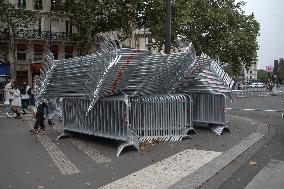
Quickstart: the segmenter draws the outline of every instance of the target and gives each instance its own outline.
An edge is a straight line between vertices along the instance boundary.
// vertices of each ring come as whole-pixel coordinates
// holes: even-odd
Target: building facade
[[[75,50],[72,45],[71,39],[75,29],[71,24],[69,18],[61,14],[53,13],[52,10],[56,9],[56,0],[9,0],[10,3],[14,4],[16,8],[20,8],[37,12],[38,17],[36,23],[29,28],[25,29],[18,28],[16,31],[15,52],[16,61],[14,65],[15,80],[20,83],[24,80],[31,84],[34,76],[38,74],[41,67],[49,50],[49,48],[54,55],[55,59],[60,59],[69,58],[74,56]],[[2,47],[8,42],[7,36],[9,33],[5,29],[1,31],[0,40]],[[7,51],[7,61],[11,63],[14,60],[12,51],[8,48]]]
[[[256,80],[257,78],[257,59],[256,59],[252,61],[251,65],[248,69],[244,68],[244,82],[249,83],[253,80]]]

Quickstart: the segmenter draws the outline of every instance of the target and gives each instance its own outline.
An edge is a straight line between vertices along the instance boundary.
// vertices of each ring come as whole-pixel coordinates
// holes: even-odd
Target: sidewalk
[[[4,187],[15,188],[36,188],[39,186],[46,188],[56,188],[60,187],[69,188],[96,188],[100,187],[107,188],[167,188],[171,186],[173,188],[194,188],[201,185],[259,140],[264,136],[268,128],[264,125],[256,123],[252,120],[244,118],[228,115],[229,125],[231,133],[225,133],[221,136],[217,136],[209,130],[203,129],[198,129],[198,135],[191,135],[192,138],[178,142],[152,143],[147,145],[139,152],[131,149],[127,149],[122,153],[120,157],[116,157],[116,148],[117,144],[115,141],[91,136],[81,135],[77,135],[72,138],[56,141],[56,137],[60,134],[61,126],[59,121],[52,127],[46,125],[47,130],[45,135],[30,135],[29,130],[33,123],[30,117],[22,118],[27,121],[4,118],[0,118],[0,140],[1,144],[0,151],[4,153],[0,158],[1,166],[0,181]],[[17,171],[13,168],[17,166]]]

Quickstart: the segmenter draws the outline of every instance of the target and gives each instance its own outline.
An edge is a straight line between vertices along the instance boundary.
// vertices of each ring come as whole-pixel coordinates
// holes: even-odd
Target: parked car
[[[255,83],[251,83],[249,86],[249,87],[254,88],[261,88],[265,87],[265,84],[261,82],[253,82]]]

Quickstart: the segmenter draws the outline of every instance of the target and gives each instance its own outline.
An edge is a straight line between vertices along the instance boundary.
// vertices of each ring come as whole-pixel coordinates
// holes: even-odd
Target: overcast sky
[[[253,12],[256,18],[260,24],[260,35],[258,38],[259,47],[258,54],[258,69],[265,69],[265,66],[272,65],[274,64],[274,60],[281,58],[284,58],[284,0],[243,0],[248,3],[242,8],[247,14],[251,14]]]

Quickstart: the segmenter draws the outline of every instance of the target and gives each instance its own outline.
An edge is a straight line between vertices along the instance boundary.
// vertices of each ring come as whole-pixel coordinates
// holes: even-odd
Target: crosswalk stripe
[[[89,157],[98,163],[106,163],[111,162],[111,159],[105,156],[105,155],[91,147],[90,145],[83,141],[75,138],[73,138],[69,141],[71,141],[73,145],[78,146],[76,147]],[[60,132],[62,132],[63,131],[59,124],[55,124],[54,126],[53,124],[53,128]]]
[[[71,140],[74,145],[75,145],[88,156],[94,160],[98,163],[104,163],[111,162],[111,159],[107,157],[98,151],[91,147],[89,145],[82,141],[74,138]]]
[[[48,153],[54,163],[59,170],[62,175],[68,175],[73,174],[80,173],[80,170],[66,157],[63,153],[52,141],[47,135],[40,133],[36,135],[40,142]],[[33,122],[30,122],[31,119],[27,119],[24,121],[28,121],[28,126],[33,127]]]
[[[275,189],[280,188],[278,189],[283,188],[284,183],[283,179],[284,171],[284,161],[275,160],[271,160],[250,182],[245,188],[245,189],[249,189],[268,188]]]
[[[80,173],[80,170],[65,156],[62,152],[52,141],[48,136],[40,134],[37,135],[37,136],[39,140],[46,150],[54,163],[61,173],[62,175],[66,175]]]
[[[154,164],[144,168],[129,175],[125,177],[108,184],[99,189],[122,189],[120,188],[129,189],[136,188],[143,189],[147,189],[151,188],[155,189],[157,188],[161,189],[165,189],[171,186],[183,178],[189,175],[221,154],[221,152],[210,151],[191,149],[187,149]]]

